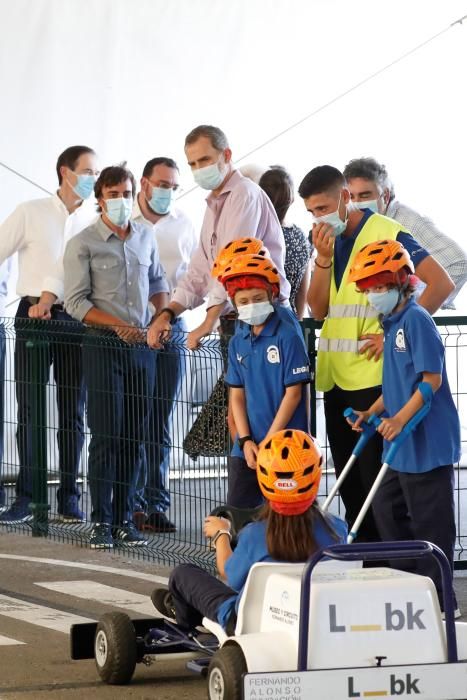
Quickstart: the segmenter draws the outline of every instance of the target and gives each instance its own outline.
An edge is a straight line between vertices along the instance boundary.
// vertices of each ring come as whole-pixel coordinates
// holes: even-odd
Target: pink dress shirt
[[[191,309],[201,305],[207,296],[208,307],[227,302],[227,295],[221,284],[211,277],[212,265],[219,251],[230,241],[246,236],[256,237],[263,240],[280,275],[280,302],[287,303],[289,297],[290,287],[284,273],[285,244],[281,227],[274,209],[267,195],[259,186],[235,170],[217,197],[210,193],[206,200],[207,206],[200,234],[199,245],[193,254],[186,273],[177,283],[172,299],[187,308]]]

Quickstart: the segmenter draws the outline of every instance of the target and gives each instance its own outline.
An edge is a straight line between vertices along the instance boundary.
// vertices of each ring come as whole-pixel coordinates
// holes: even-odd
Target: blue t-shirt
[[[437,373],[442,375],[442,384],[434,394],[430,411],[418,426],[406,439],[398,450],[391,466],[394,470],[411,473],[422,473],[440,466],[451,464],[458,461],[460,457],[460,426],[458,414],[451,394],[445,367],[445,350],[434,321],[425,309],[410,299],[402,310],[384,318],[383,398],[386,411],[389,416],[395,415],[410,398],[421,381],[423,372]],[[384,456],[392,443],[384,441]]]
[[[353,233],[349,236],[340,235],[336,237],[334,248],[334,274],[336,287],[339,288],[353,248],[356,239],[365,224],[374,213],[368,209],[364,209],[361,221]],[[429,255],[428,251],[419,245],[412,235],[402,231],[395,237],[407,250],[416,269],[419,263]]]
[[[256,443],[261,442],[266,435],[276,415],[284,396],[286,387],[310,381],[309,360],[301,329],[289,308],[276,307],[258,337],[253,334],[250,325],[243,323],[237,323],[236,331],[229,344],[228,368],[226,375],[226,382],[229,386],[244,389],[246,400],[246,408],[251,434]],[[301,399],[287,427],[309,432],[306,392],[303,390]],[[236,440],[232,450],[232,456],[244,458],[244,455]]]
[[[220,604],[217,617],[219,622],[224,628],[234,608],[238,610],[242,591],[251,568],[255,563],[276,561],[270,556],[267,548],[266,537],[267,520],[250,523],[241,530],[236,548],[225,564],[226,584],[239,593]],[[347,536],[347,526],[344,521],[327,512],[324,516],[329,525],[335,533],[337,540],[325,526],[321,520],[317,519],[313,534],[319,550],[331,544],[345,543]]]

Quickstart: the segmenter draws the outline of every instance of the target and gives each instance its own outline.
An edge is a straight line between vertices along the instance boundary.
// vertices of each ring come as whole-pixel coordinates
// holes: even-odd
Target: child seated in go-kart
[[[184,629],[193,629],[201,624],[203,617],[219,622],[230,636],[234,633],[240,597],[250,569],[255,563],[265,561],[304,562],[318,550],[328,545],[346,542],[347,526],[341,519],[320,510],[316,500],[321,476],[322,456],[314,438],[300,430],[287,429],[276,433],[263,444],[258,453],[256,473],[261,491],[266,501],[257,521],[250,523],[241,530],[235,550],[231,548],[230,522],[224,518],[209,516],[205,519],[204,532],[216,550],[216,565],[222,581],[193,564],[178,565],[170,575],[169,590],[156,588],[151,597],[156,609],[164,616],[172,618]]]

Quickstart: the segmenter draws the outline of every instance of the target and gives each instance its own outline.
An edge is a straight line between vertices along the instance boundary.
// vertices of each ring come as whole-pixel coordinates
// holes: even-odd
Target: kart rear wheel
[[[242,675],[247,672],[247,664],[242,650],[237,644],[227,644],[214,654],[208,669],[208,696],[209,700],[242,700]]]
[[[100,677],[107,684],[125,685],[129,683],[133,675],[137,660],[136,632],[130,618],[123,612],[110,612],[104,614],[100,619],[97,626],[94,644],[94,652],[96,667]]]

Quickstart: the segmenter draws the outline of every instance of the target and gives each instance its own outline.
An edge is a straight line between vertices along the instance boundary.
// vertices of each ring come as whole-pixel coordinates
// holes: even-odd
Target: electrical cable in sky
[[[458,24],[462,25],[467,18],[467,14],[453,22],[443,29],[415,46],[390,62],[356,83],[333,98],[274,135],[236,159],[235,164],[244,160],[299,126],[305,122],[377,77],[437,39]],[[1,161],[0,166],[41,190],[48,194],[53,194],[41,185]],[[177,197],[177,200],[182,198],[199,188],[196,185],[184,191]]]

